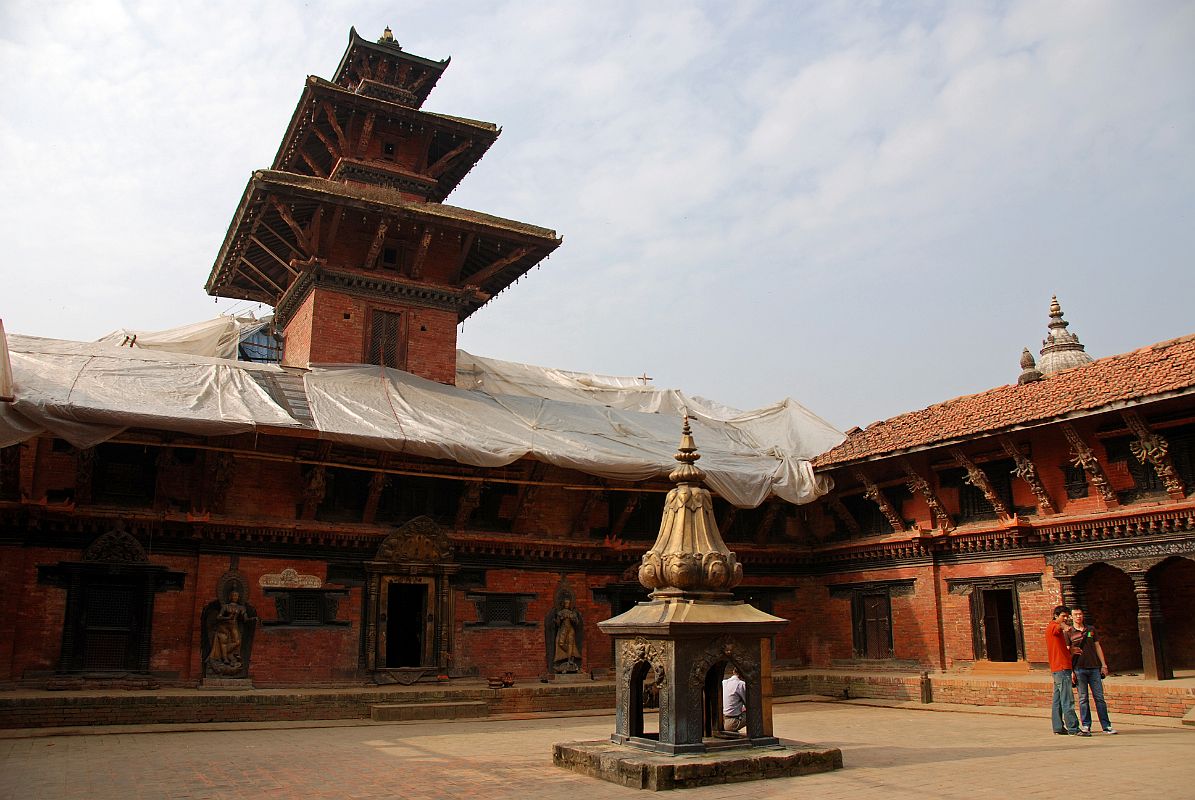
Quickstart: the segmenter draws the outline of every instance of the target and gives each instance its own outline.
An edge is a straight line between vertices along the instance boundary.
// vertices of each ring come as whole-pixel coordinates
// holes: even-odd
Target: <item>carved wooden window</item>
[[[146,446],[123,444],[102,444],[97,446],[92,493],[94,503],[133,506],[147,506],[152,504],[155,492],[157,450]]]
[[[405,367],[405,348],[402,341],[402,314],[375,309],[371,312],[370,333],[366,359],[366,363],[399,369]]]
[[[337,620],[340,599],[348,596],[348,589],[274,588],[265,588],[264,595],[274,600],[276,619],[264,622],[266,626],[338,627],[349,626],[350,622]]]
[[[533,627],[534,623],[526,622],[526,612],[528,604],[537,596],[533,594],[493,592],[471,592],[466,594],[466,598],[474,603],[477,609],[478,620],[474,622],[466,622],[465,627]]]
[[[853,584],[829,585],[831,597],[849,599],[852,619],[852,648],[855,659],[894,659],[894,638],[891,605],[891,596],[910,594],[914,591],[915,578]]]
[[[385,269],[396,271],[403,271],[407,256],[406,251],[402,243],[395,241],[387,241],[382,248],[379,257],[379,264]]]
[[[1169,454],[1175,470],[1181,479],[1189,494],[1195,489],[1195,425],[1185,425],[1177,427],[1160,430],[1159,433],[1164,436],[1169,445]]]

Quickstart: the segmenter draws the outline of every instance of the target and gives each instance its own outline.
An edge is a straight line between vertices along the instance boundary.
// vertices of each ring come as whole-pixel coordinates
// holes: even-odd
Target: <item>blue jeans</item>
[[[1097,715],[1103,730],[1108,730],[1112,728],[1109,718],[1102,685],[1101,669],[1096,669],[1080,668],[1075,670],[1079,700],[1079,714],[1083,728],[1090,729],[1091,725],[1091,717],[1088,693],[1089,688],[1096,707]]]
[[[1052,724],[1055,733],[1073,733],[1079,730],[1079,721],[1075,713],[1074,696],[1071,684],[1072,670],[1053,671]]]

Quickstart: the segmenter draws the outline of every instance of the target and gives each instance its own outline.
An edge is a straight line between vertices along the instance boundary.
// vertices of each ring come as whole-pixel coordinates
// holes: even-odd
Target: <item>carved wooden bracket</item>
[[[1169,443],[1164,437],[1151,431],[1145,422],[1135,410],[1122,410],[1121,414],[1130,429],[1138,439],[1130,444],[1130,450],[1139,462],[1151,465],[1172,499],[1181,500],[1185,498],[1185,486],[1174,466],[1169,453]]]
[[[907,485],[911,492],[921,494],[925,499],[929,507],[936,526],[942,530],[950,530],[955,527],[953,521],[940,500],[927,481],[916,472],[906,459],[900,459],[900,465],[908,478]]]
[[[966,472],[966,480],[969,484],[982,492],[985,498],[995,511],[1000,521],[1007,521],[1011,516],[1010,511],[996,492],[985,472],[967,457],[960,448],[951,448],[951,453],[958,464],[963,467]]]
[[[1110,507],[1118,505],[1116,496],[1094,452],[1083,441],[1071,423],[1065,421],[1062,425],[1063,432],[1071,446],[1073,464],[1084,469],[1092,483],[1096,487],[1105,503]]]
[[[865,488],[864,496],[876,503],[892,528],[893,532],[903,532],[905,528],[903,519],[890,502],[888,498],[878,486],[868,478],[861,469],[855,468],[853,472],[856,478]]]
[[[857,536],[861,534],[861,529],[857,521],[842,502],[839,496],[835,494],[832,494],[827,497],[827,503],[833,512],[843,523],[847,527],[851,534]]]
[[[1007,436],[1001,438],[1001,443],[1006,453],[1014,460],[1016,468],[1013,474],[1027,483],[1035,496],[1039,513],[1043,515],[1051,515],[1057,512],[1048,492],[1038,476],[1036,467],[1032,460],[1021,452]]]

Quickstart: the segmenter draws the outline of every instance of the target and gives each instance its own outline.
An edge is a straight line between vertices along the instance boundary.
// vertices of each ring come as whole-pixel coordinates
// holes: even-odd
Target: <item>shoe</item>
[[[1081,729],[1070,733],[1070,735],[1082,737],[1091,737],[1091,733]]]
[[[1090,734],[1091,730],[1089,726],[1081,726],[1080,730],[1086,733]]]
[[[1112,728],[1108,728],[1103,731],[1104,734],[1111,735],[1117,735],[1118,731]]]
[[[1064,731],[1053,731],[1054,735],[1068,735],[1068,731],[1062,730]]]

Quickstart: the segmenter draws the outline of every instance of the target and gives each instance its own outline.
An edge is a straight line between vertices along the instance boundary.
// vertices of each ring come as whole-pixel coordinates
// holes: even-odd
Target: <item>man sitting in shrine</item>
[[[735,666],[729,665],[727,676],[722,683],[724,730],[729,731],[740,731],[746,726],[746,696],[747,690],[745,682],[741,679]]]

